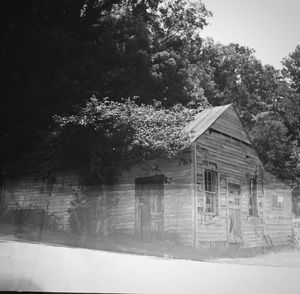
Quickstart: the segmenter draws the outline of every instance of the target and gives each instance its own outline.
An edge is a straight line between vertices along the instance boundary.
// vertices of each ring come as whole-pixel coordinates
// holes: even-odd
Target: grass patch
[[[128,253],[161,257],[170,258],[189,259],[199,261],[206,261],[219,258],[232,258],[253,257],[272,252],[277,252],[292,247],[290,246],[285,246],[269,248],[260,247],[252,248],[239,248],[197,249],[189,247],[180,246],[170,242],[161,243],[147,242],[142,242],[137,240],[133,237],[118,235],[107,237],[92,237],[75,235],[64,232],[56,232],[48,230],[42,230],[35,229],[25,230],[21,230],[12,225],[4,224],[0,224],[0,233],[14,239],[21,241],[39,242],[48,244],[82,248],[90,249],[103,250],[124,253]]]

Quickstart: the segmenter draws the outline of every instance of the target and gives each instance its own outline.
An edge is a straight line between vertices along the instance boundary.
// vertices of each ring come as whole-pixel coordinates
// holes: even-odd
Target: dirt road
[[[0,290],[53,291],[57,292],[64,291],[78,292],[132,293],[191,293],[254,294],[300,294],[300,268],[252,266],[231,264],[224,264],[160,258],[147,256],[142,256],[76,248],[70,248],[13,241],[2,240],[0,242]]]

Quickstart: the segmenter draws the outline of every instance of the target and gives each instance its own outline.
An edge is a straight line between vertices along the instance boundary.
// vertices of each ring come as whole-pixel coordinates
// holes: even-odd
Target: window
[[[240,196],[241,192],[240,185],[234,183],[228,182],[228,192],[230,196],[229,204],[238,205],[240,205]]]
[[[281,196],[276,195],[272,195],[272,207],[275,208],[282,209],[283,207],[283,197]]]
[[[217,205],[218,205],[217,201],[218,201],[217,197],[218,191],[217,176],[217,172],[208,170],[205,170],[204,174],[205,180],[205,212],[216,213],[217,213]]]
[[[258,215],[257,202],[257,177],[248,177],[248,186],[249,204],[249,215],[253,215],[256,216]]]

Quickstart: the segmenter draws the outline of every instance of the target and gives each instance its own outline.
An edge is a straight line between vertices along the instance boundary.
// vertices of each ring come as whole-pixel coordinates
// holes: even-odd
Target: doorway
[[[136,227],[138,238],[145,241],[160,240],[163,227],[163,205],[164,183],[164,175],[155,176],[140,178],[135,179],[136,210]]]
[[[242,243],[243,241],[242,237],[241,218],[241,189],[240,185],[233,183],[228,182],[228,235],[229,243]]]

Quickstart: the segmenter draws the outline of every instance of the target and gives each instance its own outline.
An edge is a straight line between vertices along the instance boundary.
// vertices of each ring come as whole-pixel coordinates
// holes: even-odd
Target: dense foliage
[[[115,102],[107,99],[99,100],[93,96],[83,108],[79,110],[77,114],[65,117],[55,116],[56,129],[48,139],[48,147],[51,146],[52,155],[51,162],[56,161],[55,167],[70,165],[80,165],[86,172],[86,180],[98,183],[106,183],[113,180],[117,170],[121,170],[122,166],[135,162],[160,157],[173,157],[189,145],[190,139],[188,134],[183,132],[183,129],[199,109],[191,109],[178,104],[168,109],[162,107],[160,102],[156,102],[152,105],[137,104],[135,100],[128,99],[121,102]]]
[[[30,1],[14,0],[3,6],[1,49],[0,59],[2,72],[1,79],[0,136],[1,166],[8,166],[35,150],[34,156],[46,160],[45,166],[74,163],[74,158],[79,163],[88,163],[91,174],[101,178],[100,166],[116,166],[118,162],[146,158],[159,154],[173,156],[185,146],[186,138],[178,131],[198,109],[230,103],[235,104],[261,158],[267,169],[285,180],[295,183],[300,176],[299,166],[300,126],[299,104],[300,98],[300,44],[283,61],[283,71],[278,70],[269,65],[264,65],[256,58],[254,50],[238,44],[223,45],[212,40],[201,38],[201,31],[211,15],[201,1],[185,0],[76,0]],[[127,100],[137,95],[139,100]]]
[[[0,61],[2,73],[1,78],[1,95],[0,120],[1,127],[0,140],[1,154],[5,154],[1,160],[1,165],[10,163],[33,149],[34,144],[43,139],[54,114],[64,115],[72,113],[75,106],[83,106],[88,98],[95,94],[98,98],[107,97],[118,102],[123,97],[139,96],[141,101],[148,104],[154,99],[167,101],[168,106],[179,102],[186,103],[190,100],[186,84],[187,76],[185,72],[186,63],[181,54],[182,48],[192,40],[199,38],[199,31],[206,23],[206,18],[210,14],[199,0],[192,4],[188,0],[176,1],[147,0],[143,1],[129,0],[54,0],[50,1],[36,0],[14,0],[6,3],[2,8],[1,28],[2,36]]]

